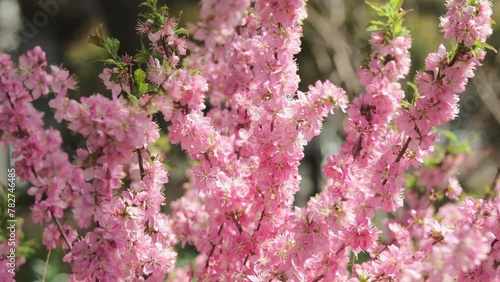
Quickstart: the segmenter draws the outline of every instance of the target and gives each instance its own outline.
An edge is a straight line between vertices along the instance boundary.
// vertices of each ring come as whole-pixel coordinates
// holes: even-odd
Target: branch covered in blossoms
[[[371,54],[357,73],[364,91],[349,104],[345,91],[328,81],[317,83],[300,92],[295,57],[301,50],[302,23],[307,15],[304,0],[201,1],[200,22],[189,31],[178,26],[178,21],[154,0],[143,2],[147,9],[136,28],[146,45],[135,55],[119,54],[119,40],[105,36],[100,26],[88,40],[108,52],[100,77],[110,94],[95,94],[73,99],[66,94],[77,87],[75,79],[63,67],[48,66],[41,47],[29,51],[14,64],[10,56],[0,54],[0,141],[13,145],[19,179],[31,183],[28,192],[35,200],[32,210],[33,222],[45,225],[42,242],[48,250],[61,247],[67,252],[63,260],[72,266],[71,281],[165,281],[260,281],[491,281],[499,276],[500,201],[498,184],[487,200],[464,196],[455,173],[463,155],[448,149],[438,160],[419,169],[426,158],[433,155],[438,128],[458,114],[458,97],[486,55],[487,39],[491,34],[491,4],[485,0],[449,0],[441,24],[445,37],[456,42],[448,52],[442,44],[436,53],[428,54],[424,69],[416,74],[414,99],[407,102],[401,82],[409,73],[411,36],[404,24],[403,0],[392,0],[382,4],[369,4],[382,19],[369,23]],[[329,183],[302,208],[292,205],[301,179],[298,169],[306,144],[321,132],[323,120],[338,109],[348,113],[344,127],[347,137],[338,154],[329,156],[323,170]],[[172,215],[162,213],[165,200],[163,189],[169,178],[165,159],[151,149],[162,133],[185,152],[192,162],[184,196],[172,203]],[[32,103],[47,96],[55,119],[86,141],[71,157],[61,149],[62,139],[58,130],[44,128],[43,116]],[[177,254],[172,247],[176,244],[193,246],[199,254],[187,268],[175,268]],[[376,212],[392,213],[380,229],[373,224]],[[405,177],[412,167],[417,170],[413,177]],[[168,125],[160,129],[159,118]]]

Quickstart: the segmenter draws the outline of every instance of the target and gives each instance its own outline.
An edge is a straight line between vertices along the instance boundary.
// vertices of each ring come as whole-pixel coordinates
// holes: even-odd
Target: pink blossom
[[[113,97],[117,97],[122,91],[130,92],[130,88],[128,76],[130,75],[125,72],[121,72],[116,68],[111,69],[107,68],[98,76],[103,82],[108,90],[111,90]],[[114,74],[118,75],[116,79],[111,79]]]
[[[52,66],[49,75],[44,52],[38,47],[21,56],[16,67],[8,55],[0,55],[0,140],[13,146],[14,167],[20,179],[32,183],[27,194],[34,196],[33,221],[37,223],[51,222],[43,231],[43,243],[48,249],[67,248],[64,260],[72,266],[71,281],[163,281],[167,273],[175,271],[178,275],[170,280],[195,279],[202,281],[329,281],[382,280],[401,281],[494,280],[498,276],[500,203],[498,198],[484,199],[460,198],[462,190],[455,175],[462,156],[445,154],[439,164],[418,170],[416,180],[406,182],[405,176],[411,167],[419,169],[424,159],[432,154],[438,134],[433,130],[458,115],[458,97],[486,55],[475,43],[483,43],[491,33],[489,1],[448,0],[448,13],[441,19],[445,37],[455,39],[459,44],[453,55],[441,46],[427,57],[424,71],[418,73],[415,80],[420,95],[411,103],[403,102],[405,94],[400,82],[409,73],[411,36],[378,31],[371,35],[369,61],[357,74],[364,91],[349,104],[345,92],[328,81],[314,83],[305,93],[298,90],[299,79],[295,57],[300,50],[301,25],[307,14],[303,0],[260,0],[254,1],[206,0],[201,3],[200,22],[192,29],[196,44],[178,34],[178,22],[164,10],[154,11],[157,18],[140,22],[136,30],[149,41],[149,62],[145,65],[148,88],[137,100],[120,94],[131,91],[132,71],[140,67],[126,54],[122,64],[104,70],[99,76],[112,94],[110,99],[97,93],[74,100],[67,97],[67,91],[77,86],[67,70]],[[322,191],[310,199],[305,207],[294,207],[294,196],[300,188],[299,166],[307,143],[321,132],[324,118],[338,108],[346,113],[346,140],[336,155],[328,156],[323,170],[327,180]],[[161,212],[166,203],[164,189],[169,180],[165,155],[153,151],[152,144],[161,138],[160,130],[165,130],[169,140],[186,152],[191,161],[185,195],[171,204],[172,216]],[[58,130],[44,128],[43,115],[32,103],[50,92],[56,93],[49,103],[59,124],[64,121],[72,132],[83,136],[85,142],[72,160],[61,148],[62,140]],[[193,245],[199,253],[187,269],[175,270],[176,253],[172,247],[177,243]],[[386,234],[373,225],[375,215],[382,210],[392,214],[384,223]],[[363,252],[371,256],[365,263],[355,263],[351,256]],[[80,232],[63,222],[69,211]],[[450,199],[441,207],[435,202],[443,194]],[[0,256],[7,252],[5,244],[0,244]],[[161,117],[161,113],[168,126],[160,129]]]

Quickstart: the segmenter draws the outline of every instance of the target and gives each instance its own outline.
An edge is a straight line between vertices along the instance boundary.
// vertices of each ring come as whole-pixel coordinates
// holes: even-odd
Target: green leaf
[[[475,48],[471,50],[472,55],[473,53],[474,58],[477,58],[479,53],[479,50],[481,49],[477,49]]]
[[[403,10],[398,13],[398,19],[400,20],[404,18],[404,16],[407,16],[405,15],[409,13],[408,12],[414,11],[411,9],[407,10]]]
[[[410,108],[408,107],[412,104],[410,102],[406,100],[402,100],[401,103],[401,107],[405,109]]]
[[[118,65],[118,62],[114,59],[105,59],[102,61],[106,64],[111,65]]]
[[[149,86],[149,84],[147,83],[140,83],[138,86],[138,91],[140,95],[141,93],[141,95],[147,92],[148,92]]]
[[[386,40],[389,41],[393,38],[399,36],[408,34],[409,30],[403,26],[403,20],[408,11],[402,10],[403,0],[391,0],[385,4],[381,4],[370,2],[366,2],[378,15],[385,18],[385,21],[375,20],[377,21],[370,21],[370,25],[368,26],[367,31],[372,32],[378,32],[382,31],[386,33],[387,37]]]
[[[149,59],[149,52],[144,49],[140,51],[134,56],[134,62],[141,64],[142,63],[147,63]]]
[[[444,130],[443,132],[442,130],[442,134],[450,140],[450,141],[455,142],[457,141],[457,139],[456,135],[452,132],[448,130]]]
[[[110,81],[117,81],[120,75],[120,73],[113,73],[110,77]]]
[[[373,20],[371,21],[370,22],[371,25],[377,25],[384,26],[387,24],[379,20]]]
[[[413,94],[413,98],[411,102],[413,105],[416,101],[420,96],[420,94],[419,94],[417,85],[415,83],[411,82],[409,82],[408,80],[407,85],[411,87],[414,93]]]
[[[25,241],[21,243],[17,250],[19,254],[20,254],[26,257],[29,257],[35,254],[36,252],[36,250],[34,248],[35,245],[33,241]]]
[[[158,92],[158,90],[159,88],[153,84],[147,84],[148,86],[148,88],[146,92]]]
[[[483,42],[481,47],[485,49],[491,50],[492,51],[496,53],[498,53],[497,49],[487,43]]]
[[[402,7],[403,3],[403,0],[391,0],[390,2],[391,6],[395,8],[397,10],[398,10]]]
[[[363,274],[359,274],[357,275],[358,281],[363,282],[368,282],[370,280],[371,276],[364,276]]]
[[[140,4],[140,6],[145,6],[153,10],[154,11],[156,11],[157,4],[157,0],[148,0]]]
[[[175,29],[175,34],[178,35],[187,35],[190,33],[184,28],[180,27]]]
[[[417,184],[417,178],[414,176],[409,174],[407,175],[406,176],[406,182],[405,187],[410,188],[415,187]]]
[[[394,34],[399,35],[403,30],[403,26],[401,24],[397,23],[395,23],[393,28]]]
[[[374,3],[367,1],[366,0],[366,4],[375,11],[379,14],[383,12],[383,10],[380,4]]]
[[[115,38],[111,37],[107,37],[106,40],[106,48],[109,53],[113,56],[117,56],[120,44],[119,40]]]
[[[463,153],[470,154],[471,150],[467,143],[459,143],[457,144],[449,145],[446,149],[447,152],[453,155],[460,154],[458,153]]]
[[[203,70],[202,70],[198,68],[194,68],[196,69],[192,69],[190,72],[191,75],[201,75],[203,74]]]
[[[105,48],[104,40],[103,40],[96,35],[88,35],[87,38],[88,42],[102,48]]]
[[[146,76],[145,72],[141,69],[136,69],[134,72],[134,78],[136,85],[140,86],[140,84],[144,83]]]
[[[103,24],[101,24],[97,26],[96,31],[94,35],[88,35],[87,40],[88,38],[88,42],[102,48],[106,48],[105,45],[104,35],[103,30]]]
[[[418,92],[418,88],[416,84],[412,82],[408,81],[407,84],[407,85],[411,87],[414,92]]]
[[[133,94],[127,92],[127,96],[129,100],[133,102],[133,103],[137,105],[138,103],[138,98],[133,95]]]
[[[366,30],[366,31],[371,32],[376,32],[384,30],[384,29],[377,25],[371,25],[367,27]]]

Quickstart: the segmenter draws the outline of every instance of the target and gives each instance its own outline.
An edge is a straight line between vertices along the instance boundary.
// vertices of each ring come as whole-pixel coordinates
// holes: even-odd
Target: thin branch
[[[129,67],[129,73],[128,80],[131,93],[134,96],[136,96],[135,85],[134,73],[133,72],[132,64],[130,64]]]
[[[48,267],[48,265],[51,253],[52,250],[49,250],[44,268],[43,276],[42,278],[42,282],[45,282],[46,280],[46,275]]]
[[[251,237],[251,240],[253,240],[253,238],[256,232],[260,230],[262,220],[265,214],[266,206],[264,206],[264,208],[261,214],[258,224]],[[244,261],[243,265],[246,265],[246,263],[248,260],[251,253],[253,256],[254,252],[252,251],[246,255]]]
[[[50,213],[52,218],[56,225],[58,230],[66,243],[69,249],[72,250],[72,246],[68,239],[59,222],[59,221],[54,215],[53,211],[51,209]],[[31,165],[31,170],[36,178],[40,178],[39,177],[33,165]]]
[[[208,268],[210,259],[214,252],[216,246],[215,244],[211,244],[212,246],[211,250],[210,251],[206,261],[205,268]]]
[[[359,155],[362,149],[362,146],[363,134],[361,134],[356,145],[353,149],[353,157],[355,161],[356,159]]]
[[[266,206],[265,206],[261,214],[258,224],[257,229],[256,227],[255,232],[259,231],[261,224],[263,218],[265,214]]]
[[[322,274],[321,275],[315,278],[312,282],[317,282],[323,279],[325,276],[326,275]]]
[[[398,155],[396,160],[395,161],[395,162],[399,162],[402,158],[408,147],[410,142],[411,142],[412,138],[410,137],[409,136],[405,143],[402,149],[399,153],[399,155]]]
[[[339,255],[340,252],[345,249],[346,245],[344,244],[343,244],[336,253],[336,255]]]
[[[232,220],[235,224],[237,228],[239,233],[242,234],[243,230],[241,225],[237,219],[236,218],[234,213],[230,213],[232,214],[230,216]]]
[[[139,169],[140,169],[141,181],[144,178],[145,174],[145,170],[143,164],[143,159],[141,149],[136,149],[136,151],[138,155]]]
[[[51,215],[52,218],[56,225],[58,230],[66,243],[69,249],[72,250],[72,246],[70,242],[62,228],[60,224],[58,219],[54,216],[53,211],[50,211]]]
[[[215,250],[216,244],[211,243],[212,247],[210,251],[206,261],[205,268],[208,268],[210,259],[213,254]],[[221,232],[224,225],[225,224],[221,224],[221,225],[218,231],[218,236],[220,237]]]

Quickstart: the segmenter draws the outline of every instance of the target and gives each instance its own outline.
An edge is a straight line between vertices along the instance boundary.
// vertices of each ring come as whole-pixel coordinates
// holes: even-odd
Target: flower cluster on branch
[[[425,69],[416,74],[413,99],[406,100],[401,82],[409,74],[411,37],[403,22],[402,0],[391,0],[384,4],[369,4],[384,19],[370,22],[371,51],[357,75],[365,90],[349,104],[345,91],[328,81],[319,82],[300,92],[295,57],[301,50],[302,21],[306,18],[305,0],[203,0],[199,23],[188,32],[154,0],[142,3],[149,9],[137,26],[137,31],[149,44],[133,56],[119,54],[119,40],[104,36],[101,27],[88,40],[109,52],[100,76],[110,95],[96,94],[74,100],[66,94],[77,87],[75,79],[62,67],[51,66],[49,72],[44,52],[39,46],[20,57],[16,66],[8,55],[0,54],[0,141],[13,146],[19,180],[31,183],[28,193],[36,199],[32,211],[34,222],[46,225],[42,242],[48,250],[61,246],[66,252],[64,261],[72,265],[72,281],[165,281],[216,281],[456,281],[496,281],[500,275],[500,186],[497,182],[487,199],[475,199],[464,194],[455,175],[463,154],[447,151],[434,165],[421,165],[435,151],[436,129],[458,114],[458,98],[486,54],[486,40],[491,34],[491,4],[486,0],[447,0],[448,13],[440,19],[445,38],[456,41],[450,52],[442,45],[425,59]],[[301,179],[298,169],[306,144],[320,134],[324,118],[338,109],[348,113],[344,127],[347,137],[338,154],[329,156],[323,170],[328,182],[323,191],[309,200],[304,209],[292,206]],[[184,197],[172,203],[172,215],[163,214],[164,188],[169,176],[164,161],[150,147],[163,134],[185,151],[192,163]],[[56,120],[86,140],[72,159],[61,148],[62,140],[58,130],[44,128],[43,115],[32,103],[47,95]],[[176,268],[176,244],[195,246],[199,256],[186,268]],[[374,225],[374,215],[381,210],[391,214],[380,229]],[[405,176],[412,167],[417,170],[413,178]],[[156,119],[163,118],[167,125],[162,129]],[[443,206],[434,204],[445,197],[449,200]],[[71,222],[61,220],[72,215]]]

